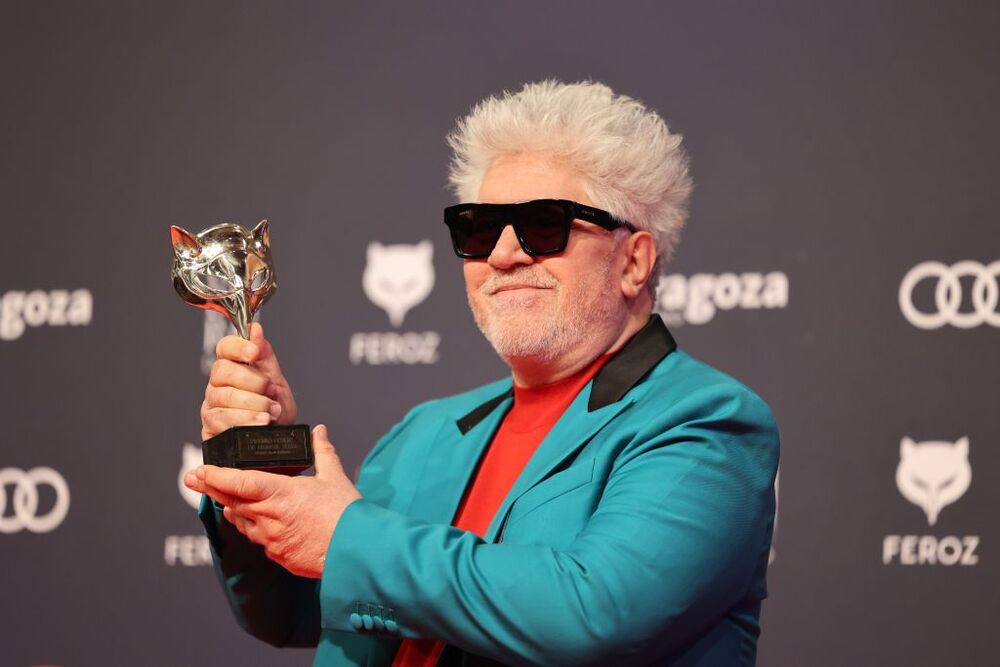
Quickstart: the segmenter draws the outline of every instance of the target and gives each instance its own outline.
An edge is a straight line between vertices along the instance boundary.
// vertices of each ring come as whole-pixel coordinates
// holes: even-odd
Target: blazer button
[[[363,626],[363,621],[361,617],[358,613],[355,612],[350,614],[349,619],[350,623],[356,630],[360,630]]]
[[[385,627],[389,632],[396,633],[399,629],[398,625],[395,621],[390,619],[384,622]]]
[[[385,624],[382,618],[377,615],[373,615],[372,618],[375,629],[380,632],[385,630]]]
[[[362,621],[365,629],[370,631],[374,627],[374,623],[371,615],[366,613],[361,616]]]

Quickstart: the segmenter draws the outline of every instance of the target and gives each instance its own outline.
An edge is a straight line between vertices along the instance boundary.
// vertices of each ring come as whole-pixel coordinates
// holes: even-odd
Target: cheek
[[[599,298],[611,291],[619,288],[619,281],[615,279],[615,267],[606,250],[602,253],[593,253],[576,257],[574,262],[554,261],[545,267],[558,282],[560,292],[571,300],[588,302]]]
[[[489,267],[483,262],[466,260],[463,266],[463,274],[467,291],[471,294],[475,294],[488,277]]]
[[[538,264],[538,271],[546,273],[549,277],[557,282],[559,291],[572,291],[578,284],[581,278],[578,266],[585,265],[577,260],[569,261],[564,255],[545,258]]]

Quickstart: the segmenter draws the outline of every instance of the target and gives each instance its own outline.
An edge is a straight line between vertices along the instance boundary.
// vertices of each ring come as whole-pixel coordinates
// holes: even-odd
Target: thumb
[[[252,322],[250,325],[249,340],[257,346],[260,350],[260,352],[257,356],[257,360],[265,356],[265,348],[268,348],[266,352],[273,355],[273,351],[269,349],[269,343],[265,337],[262,325],[258,322]]]
[[[250,341],[259,345],[264,338],[263,328],[260,322],[255,321],[250,323]]]
[[[273,349],[269,341],[265,338],[262,325],[258,322],[252,322],[250,330],[250,341],[256,345],[258,349],[258,353],[253,360],[254,366],[265,373],[273,380],[277,380],[283,378],[278,362]]]
[[[336,476],[346,477],[341,461],[328,437],[327,427],[321,424],[315,427],[312,432],[312,444],[316,477],[321,478],[328,478]]]

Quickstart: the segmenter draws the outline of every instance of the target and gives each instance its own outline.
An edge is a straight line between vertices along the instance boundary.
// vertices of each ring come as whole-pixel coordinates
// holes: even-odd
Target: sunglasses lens
[[[570,228],[569,220],[572,212],[557,202],[528,202],[523,204],[503,205],[481,204],[460,205],[447,209],[446,218],[457,254],[466,258],[486,258],[492,253],[505,227],[512,224],[524,251],[532,255],[542,255],[558,253],[565,249]]]
[[[568,213],[563,206],[553,203],[530,203],[521,209],[519,219],[518,231],[524,243],[526,252],[534,254],[550,254],[562,251],[565,247],[568,238],[569,226],[567,222]]]
[[[456,249],[462,256],[471,257],[487,257],[492,251],[502,232],[505,222],[505,218],[501,211],[497,211],[479,208],[470,208],[457,211],[451,219],[450,224],[454,244]]]

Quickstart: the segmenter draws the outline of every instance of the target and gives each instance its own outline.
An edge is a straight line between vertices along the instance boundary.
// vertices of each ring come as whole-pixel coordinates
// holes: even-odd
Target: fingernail
[[[204,467],[200,466],[193,471],[198,480],[203,481],[205,478],[205,472]]]
[[[257,357],[258,353],[258,349],[256,345],[249,342],[244,348],[244,357],[245,361],[249,362],[253,360]]]
[[[257,413],[256,421],[265,424],[269,423],[271,420],[271,415],[268,413],[262,413]]]
[[[269,407],[269,413],[272,418],[277,419],[280,415],[282,411],[281,405],[277,402],[273,402]]]
[[[185,473],[184,480],[185,485],[191,488],[196,486],[198,481],[196,476],[192,471]]]

